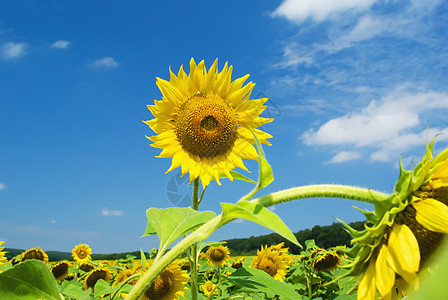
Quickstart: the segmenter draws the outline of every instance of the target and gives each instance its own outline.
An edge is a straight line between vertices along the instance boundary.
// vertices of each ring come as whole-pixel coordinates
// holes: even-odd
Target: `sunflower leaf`
[[[230,171],[230,173],[234,179],[235,179],[248,182],[250,183],[257,184],[257,182],[235,171]],[[220,178],[229,178],[224,174],[220,174]]]
[[[282,297],[282,299],[301,299],[300,295],[296,292],[292,286],[286,283],[277,280],[273,278],[264,271],[256,269],[246,268],[242,267],[226,278],[235,284],[242,287],[246,290],[251,291],[260,291],[271,294],[278,295]]]
[[[163,253],[167,248],[171,244],[180,237],[194,230],[217,215],[211,211],[199,212],[189,207],[184,208],[182,207],[174,207],[163,209],[153,208],[147,209],[147,219],[148,217],[147,227],[144,236],[155,234],[158,235],[160,242],[159,253]]]
[[[256,145],[256,149],[259,157],[259,177],[257,185],[250,193],[243,197],[240,201],[250,200],[257,192],[272,183],[274,179],[272,169],[265,156],[261,145],[256,135],[252,129],[251,130],[255,140]]]
[[[47,266],[42,261],[36,260],[27,260],[0,274],[0,299],[44,299],[53,300],[60,299],[57,282]]]
[[[241,201],[235,204],[227,203],[221,203],[222,209],[223,210],[222,215],[222,219],[233,219],[240,218],[248,220],[259,224],[279,234],[283,237],[295,244],[301,247],[295,236],[287,226],[283,222],[280,217],[265,207],[259,204],[252,203],[247,201]]]

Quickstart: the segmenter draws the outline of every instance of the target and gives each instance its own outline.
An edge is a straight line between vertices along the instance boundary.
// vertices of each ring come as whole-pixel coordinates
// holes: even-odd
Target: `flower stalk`
[[[282,203],[300,199],[321,197],[340,198],[371,203],[386,200],[390,195],[373,190],[350,186],[340,185],[314,185],[302,186],[275,192],[265,196],[251,200],[250,202],[262,205],[266,207]],[[154,280],[178,255],[197,243],[206,239],[217,229],[234,220],[236,218],[225,218],[221,215],[218,215],[187,236],[161,257],[148,271],[139,281],[130,292],[126,298],[128,300],[135,300],[139,299]],[[195,187],[199,180],[195,180],[193,188],[193,199],[198,196],[198,186]],[[197,282],[192,283],[192,297],[194,297],[193,288],[193,284],[196,284],[196,296],[197,294]],[[192,272],[195,270],[196,266],[192,266]],[[193,261],[197,260],[197,255],[193,259]],[[192,273],[192,282],[194,277]]]
[[[191,268],[191,298],[192,300],[196,300],[197,299],[198,291],[197,274],[198,252],[197,244],[196,243],[192,245],[191,250],[192,265]],[[199,204],[199,178],[195,178],[193,185],[192,206],[193,210],[198,210]]]

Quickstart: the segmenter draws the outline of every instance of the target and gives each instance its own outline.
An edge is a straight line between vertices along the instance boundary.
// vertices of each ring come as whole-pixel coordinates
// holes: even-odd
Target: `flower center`
[[[210,258],[215,261],[218,262],[222,261],[225,257],[225,253],[222,251],[218,249],[214,249],[210,254]]]
[[[78,254],[79,258],[85,258],[87,256],[85,251],[84,250],[80,250]]]
[[[174,284],[175,280],[174,274],[170,271],[166,270],[165,271],[161,273],[146,291],[145,294],[149,299],[159,299],[161,298],[168,293]]]
[[[262,258],[259,263],[257,269],[263,270],[267,273],[272,277],[274,277],[277,273],[277,267],[275,263],[272,259],[268,258]]]
[[[238,129],[236,114],[229,104],[217,95],[203,93],[199,93],[186,100],[181,106],[174,120],[176,133],[178,139],[183,149],[188,153],[199,156],[201,158],[213,158],[227,153],[233,146],[237,137],[237,127]]]

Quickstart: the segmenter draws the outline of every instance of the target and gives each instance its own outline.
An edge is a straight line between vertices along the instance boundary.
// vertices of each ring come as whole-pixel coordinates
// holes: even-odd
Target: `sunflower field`
[[[111,261],[92,261],[92,249],[86,244],[79,244],[72,249],[72,261],[49,262],[45,251],[36,246],[7,262],[0,241],[0,299],[194,299],[368,299],[444,299],[448,297],[448,248],[445,240],[448,233],[448,148],[433,156],[435,138],[427,144],[425,156],[410,170],[405,170],[400,162],[400,173],[392,193],[388,194],[360,187],[329,184],[298,186],[262,196],[254,197],[275,179],[261,145],[270,146],[271,135],[259,128],[274,120],[261,117],[267,98],[250,99],[254,83],[245,83],[249,75],[233,80],[231,76],[233,68],[226,63],[220,72],[217,68],[217,59],[208,70],[203,60],[198,64],[191,58],[188,76],[181,66],[177,75],[170,70],[170,81],[158,78],[156,83],[162,95],[162,100],[156,100],[148,108],[154,118],[144,122],[156,134],[147,137],[153,147],[161,149],[158,157],[172,159],[167,172],[180,168],[182,175],[188,174],[193,190],[191,207],[150,208],[146,211],[147,223],[144,236],[157,235],[160,243],[147,258],[142,250],[140,256]],[[311,239],[300,245],[295,236],[278,215],[267,208],[277,204],[313,197],[326,197],[370,203],[375,207],[373,211],[360,210],[365,216],[364,230],[357,230],[342,222],[352,238],[350,247],[321,248]],[[300,255],[291,255],[283,244],[261,245],[255,256],[232,256],[224,242],[207,241],[214,231],[237,219],[244,219],[266,227],[302,249]],[[207,187],[214,180],[220,185],[220,178],[248,181],[255,187],[234,203],[221,202],[221,212],[201,211],[199,207],[205,196]],[[248,171],[242,159],[250,159],[258,162],[258,180],[253,180],[237,172],[235,168]]]

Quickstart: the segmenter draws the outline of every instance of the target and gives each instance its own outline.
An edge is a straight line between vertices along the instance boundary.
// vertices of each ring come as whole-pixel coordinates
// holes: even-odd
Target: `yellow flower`
[[[91,287],[93,293],[94,287],[98,280],[101,279],[107,282],[109,282],[111,278],[112,274],[110,270],[109,269],[104,267],[100,267],[91,271],[86,277],[84,286],[86,290]]]
[[[277,280],[281,281],[285,278],[288,267],[284,260],[281,256],[279,252],[266,247],[261,246],[261,250],[257,250],[257,256],[252,262],[250,267],[262,270],[269,274],[272,277]]]
[[[80,244],[76,246],[75,247],[72,251],[72,255],[74,259],[79,263],[77,264],[83,264],[81,263],[88,262],[91,258],[91,256],[92,252],[90,247],[86,244]]]
[[[43,261],[44,263],[48,263],[49,259],[48,260],[48,256],[45,251],[43,251],[39,246],[28,250],[27,250],[21,254],[21,260],[22,262],[29,259],[35,259]]]
[[[230,256],[230,252],[226,246],[218,245],[220,246],[213,247],[209,247],[209,248],[206,253],[206,256],[208,264],[212,266],[224,266],[227,262]]]
[[[186,294],[185,290],[185,286],[188,281],[189,277],[186,271],[180,270],[177,263],[172,263],[160,274],[158,276],[148,289],[145,292],[141,299],[144,300],[171,300],[178,299]]]
[[[56,264],[51,268],[51,272],[52,272],[56,280],[61,281],[59,280],[63,280],[68,276],[68,272],[70,267],[70,263],[66,261],[61,261]]]
[[[6,265],[7,259],[5,255],[8,252],[3,251],[4,248],[6,248],[1,246],[5,243],[4,241],[0,241],[0,266]],[[1,274],[1,269],[0,272]]]
[[[289,247],[283,248],[284,244],[284,242],[281,242],[281,243],[274,245],[270,246],[270,249],[273,251],[278,251],[279,255],[280,255],[287,265],[291,265],[293,262],[292,258],[288,253]]]
[[[206,283],[200,286],[200,289],[207,297],[213,292],[214,295],[216,293],[215,286],[211,281],[207,281]]]
[[[233,180],[230,171],[237,167],[247,171],[241,159],[250,159],[257,160],[258,156],[254,147],[255,141],[252,130],[260,142],[269,145],[268,139],[271,135],[256,128],[273,120],[259,116],[265,108],[264,104],[268,98],[249,100],[251,92],[255,84],[250,82],[243,86],[249,75],[231,81],[231,75],[233,68],[226,63],[222,72],[217,71],[217,59],[207,72],[203,60],[197,65],[192,57],[190,64],[190,73],[188,77],[181,66],[177,76],[170,71],[170,81],[158,78],[156,83],[162,94],[163,100],[155,100],[153,105],[147,106],[155,118],[144,122],[158,135],[146,137],[154,143],[150,145],[163,150],[158,157],[172,158],[172,163],[167,173],[180,166],[183,175],[189,171],[190,177],[190,182],[197,178],[201,179],[204,188],[214,179],[219,183],[220,175],[224,175]]]
[[[432,156],[433,142],[428,145],[428,150],[421,162],[411,171],[406,171],[401,166],[401,173],[395,188],[395,192],[385,201],[376,201],[375,206],[375,212],[364,212],[372,226],[360,232],[348,227],[355,243],[354,253],[346,252],[355,259],[347,266],[351,269],[346,275],[361,275],[358,288],[358,299],[376,299],[377,291],[384,300],[396,295],[396,288],[401,291],[406,287],[418,288],[418,273],[422,271],[430,257],[439,246],[448,233],[448,148],[435,157]],[[402,278],[402,282],[396,281],[396,278]]]
[[[336,252],[323,250],[325,251],[321,252],[320,252],[312,257],[312,268],[318,272],[332,270],[336,269],[340,264],[341,266],[342,261],[340,257]]]

